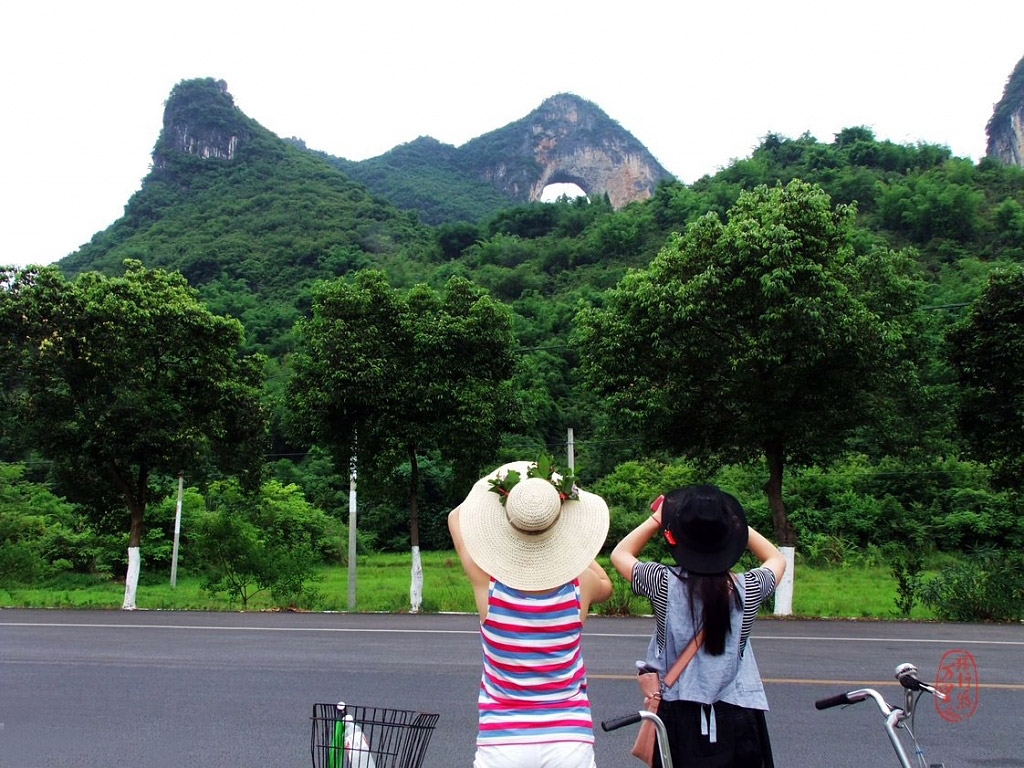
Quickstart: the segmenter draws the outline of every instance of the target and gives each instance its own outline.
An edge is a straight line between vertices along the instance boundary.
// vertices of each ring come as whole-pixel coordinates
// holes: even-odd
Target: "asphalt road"
[[[441,713],[424,767],[471,766],[475,731],[475,692],[481,667],[475,616],[63,611],[0,609],[0,768],[93,768],[134,765],[150,768],[306,768],[312,765],[309,747],[312,704],[337,701]],[[976,703],[974,714],[958,723],[944,720],[929,701],[922,699],[915,728],[929,763],[944,762],[946,767],[1024,766],[1024,625],[968,625],[760,619],[753,641],[770,703],[769,723],[778,768],[810,768],[896,765],[878,714],[868,703],[818,712],[814,700],[854,687],[877,686],[894,704],[900,697],[892,669],[905,660],[918,665],[923,678],[934,680],[943,654],[954,650],[970,652],[977,664],[977,696],[959,701],[961,714]],[[584,646],[595,721],[632,711],[639,703],[631,668],[645,647],[653,620],[590,618],[586,624]],[[640,764],[627,754],[633,730],[609,734],[597,729],[595,746],[599,768],[637,768]]]

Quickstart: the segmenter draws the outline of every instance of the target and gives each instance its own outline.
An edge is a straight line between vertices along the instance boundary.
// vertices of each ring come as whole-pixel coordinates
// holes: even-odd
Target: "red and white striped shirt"
[[[481,624],[483,667],[478,703],[479,715],[478,746],[571,741],[593,743],[593,729],[587,690],[586,673],[581,654],[581,629],[579,585],[578,579],[544,594],[528,594],[508,587],[492,579],[489,587],[487,616]]]

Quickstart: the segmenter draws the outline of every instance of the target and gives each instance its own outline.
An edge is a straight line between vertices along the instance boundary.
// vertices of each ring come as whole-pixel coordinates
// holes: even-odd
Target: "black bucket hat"
[[[746,547],[748,539],[748,528],[744,509],[734,497],[713,485],[698,485],[679,488],[665,494],[661,507],[661,529],[667,545],[677,564],[688,571],[703,574],[727,572],[739,559]]]

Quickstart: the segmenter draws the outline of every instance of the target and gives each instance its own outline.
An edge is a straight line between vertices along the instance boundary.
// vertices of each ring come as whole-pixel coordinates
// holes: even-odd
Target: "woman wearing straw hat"
[[[474,768],[594,768],[593,733],[585,672],[581,651],[581,629],[590,605],[609,599],[613,588],[606,573],[594,560],[607,536],[609,521],[607,505],[600,497],[578,489],[571,480],[549,473],[546,461],[539,475],[537,464],[517,462],[502,466],[476,483],[464,501],[449,514],[449,528],[463,567],[471,583],[481,621],[483,669],[478,698],[479,726]]]
[[[773,544],[747,525],[744,509],[735,498],[710,484],[676,489],[658,498],[652,505],[653,514],[630,533],[614,549],[610,558],[618,573],[628,580],[634,593],[650,599],[657,624],[644,662],[638,662],[641,671],[658,671],[662,689],[651,697],[668,730],[673,763],[691,768],[771,768],[773,764],[764,712],[769,708],[748,636],[760,605],[771,595],[785,568],[784,557]],[[639,561],[636,556],[659,530],[678,567]],[[761,562],[761,566],[737,575],[730,571],[747,548]],[[682,664],[682,670],[665,679],[667,671]],[[654,766],[661,765],[655,750]]]

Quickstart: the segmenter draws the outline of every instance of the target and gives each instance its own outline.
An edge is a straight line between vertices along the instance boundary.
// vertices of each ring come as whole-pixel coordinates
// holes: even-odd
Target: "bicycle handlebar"
[[[646,710],[640,710],[621,717],[614,718],[601,722],[602,730],[610,731],[643,721],[650,722],[653,726],[656,734],[655,749],[661,760],[661,765],[665,768],[672,768],[672,759],[669,744],[669,739],[665,724],[656,713]]]
[[[907,703],[905,710],[908,715],[912,714],[913,708],[910,698],[911,692],[926,692],[940,700],[944,700],[948,698],[946,694],[932,686],[922,681],[917,677],[918,671],[914,665],[909,663],[902,663],[896,667],[895,677],[900,684],[907,692]],[[885,702],[881,695],[873,689],[857,689],[821,699],[815,702],[816,709],[820,710],[862,701],[866,698],[873,698],[883,714],[888,715],[893,708]]]
[[[946,694],[938,690],[934,687],[920,680],[917,676],[918,671],[916,667],[908,662],[897,666],[895,676],[901,686],[909,691],[922,691],[927,692],[940,700],[944,700],[948,698]]]
[[[937,699],[945,699],[947,695],[919,679],[917,667],[909,663],[902,663],[895,668],[895,677],[901,686],[905,701],[902,707],[896,707],[887,703],[880,692],[871,688],[862,688],[848,691],[815,701],[815,707],[819,710],[855,703],[869,699],[873,700],[884,719],[884,728],[902,768],[912,768],[912,764],[901,742],[898,731],[905,729],[915,743],[915,760],[913,764],[922,768],[926,764],[916,738],[911,731],[902,723],[913,718],[917,699],[925,692],[932,694]]]
[[[883,716],[889,717],[896,713],[900,720],[906,714],[904,710],[893,707],[887,703],[882,695],[876,689],[864,688],[849,691],[819,700],[814,704],[818,710],[855,703],[869,699],[873,700]]]
[[[820,710],[852,703],[847,692],[844,692],[839,694],[821,699],[816,701],[815,704],[816,709]]]
[[[641,716],[639,712],[635,712],[630,714],[601,722],[601,726],[604,731],[611,731],[637,723],[641,720]]]

